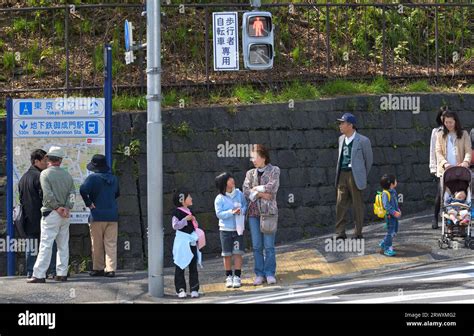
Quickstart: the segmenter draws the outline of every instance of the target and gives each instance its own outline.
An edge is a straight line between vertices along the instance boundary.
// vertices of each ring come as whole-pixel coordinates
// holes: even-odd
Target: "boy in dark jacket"
[[[80,188],[80,193],[86,205],[91,211],[90,229],[92,245],[92,253],[93,269],[89,274],[92,276],[101,276],[114,277],[116,269],[117,251],[118,221],[118,208],[116,198],[119,198],[119,187],[117,177],[113,175],[107,165],[105,156],[100,154],[95,154],[86,168],[94,173],[88,176]],[[104,260],[104,251],[105,253],[105,263]]]

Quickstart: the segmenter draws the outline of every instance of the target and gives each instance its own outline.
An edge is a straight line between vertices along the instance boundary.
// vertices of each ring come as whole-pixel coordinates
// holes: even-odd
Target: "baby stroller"
[[[446,170],[442,178],[442,202],[441,206],[442,210],[442,235],[438,242],[441,249],[449,248],[453,248],[456,238],[464,238],[464,245],[474,250],[474,238],[472,230],[473,212],[471,207],[472,193],[471,189],[472,181],[472,174],[470,169],[459,166],[453,166]],[[451,204],[462,210],[468,211],[471,216],[471,218],[467,224],[455,223],[451,220],[447,210],[446,202],[449,196],[460,191],[466,192],[466,199],[468,204],[456,203]]]

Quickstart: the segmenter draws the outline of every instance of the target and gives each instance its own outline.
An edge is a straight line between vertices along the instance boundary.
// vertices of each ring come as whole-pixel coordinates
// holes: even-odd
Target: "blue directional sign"
[[[13,102],[13,118],[43,118],[88,117],[92,116],[101,118],[105,118],[105,102],[103,98],[88,98],[82,97],[74,98],[43,99],[15,99]]]
[[[87,164],[94,154],[105,154],[106,140],[106,125],[105,100],[101,98],[81,98],[33,99],[18,99],[10,100],[8,116],[9,128],[10,153],[12,182],[13,206],[18,203],[18,183],[20,178],[30,167],[30,153],[36,149],[42,149],[46,151],[52,146],[61,146],[67,155],[63,158],[62,167],[72,175],[77,189],[88,175]],[[89,213],[81,197],[77,193],[75,207],[71,213],[71,223],[88,223]]]
[[[127,52],[131,50],[133,42],[132,32],[133,28],[131,22],[130,22],[127,20],[125,20],[124,30],[125,36],[125,48]]]

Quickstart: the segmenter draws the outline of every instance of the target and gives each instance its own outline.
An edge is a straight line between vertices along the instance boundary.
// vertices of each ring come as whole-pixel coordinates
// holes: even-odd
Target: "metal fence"
[[[274,68],[270,71],[254,72],[243,70],[236,72],[214,72],[212,61],[212,11],[238,11],[241,19],[241,13],[250,9],[248,4],[206,4],[162,5],[162,20],[163,84],[165,88],[201,87],[209,90],[214,86],[247,83],[270,85],[292,81],[319,81],[332,78],[365,79],[380,75],[392,78],[425,78],[454,77],[473,78],[474,72],[474,4],[328,4],[295,3],[262,5],[262,10],[270,11],[274,14],[276,55]],[[146,35],[146,18],[141,15],[144,8],[141,4],[104,4],[96,5],[59,6],[48,8],[0,8],[0,95],[43,94],[50,92],[69,94],[79,94],[87,91],[102,90],[103,73],[103,45],[110,41],[113,47],[114,87],[116,92],[127,90],[142,93],[146,91],[145,52],[139,50],[137,60],[133,65],[126,66],[124,59],[123,24],[126,18],[136,26],[135,40],[143,40]]]

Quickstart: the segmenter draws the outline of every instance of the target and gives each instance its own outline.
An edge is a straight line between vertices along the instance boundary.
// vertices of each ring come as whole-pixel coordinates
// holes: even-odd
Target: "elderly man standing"
[[[367,178],[373,162],[373,154],[370,139],[356,132],[356,117],[350,113],[346,113],[338,120],[340,130],[342,134],[339,138],[339,154],[338,163],[336,169],[336,184],[337,192],[336,215],[336,231],[337,239],[345,239],[346,235],[345,230],[347,219],[346,220],[348,210],[352,205],[353,216],[355,223],[355,238],[359,239],[363,238],[362,233],[365,205],[364,207],[362,191],[367,187]]]
[[[51,258],[53,241],[57,242],[57,248],[56,281],[66,281],[67,277],[69,260],[69,239],[70,211],[73,207],[75,198],[75,189],[73,180],[70,174],[60,166],[65,155],[61,147],[52,146],[47,154],[48,162],[48,168],[41,172],[40,179],[41,187],[43,191],[43,201],[41,225],[41,236],[39,252],[33,271],[33,276],[27,283],[44,283],[46,274]]]

